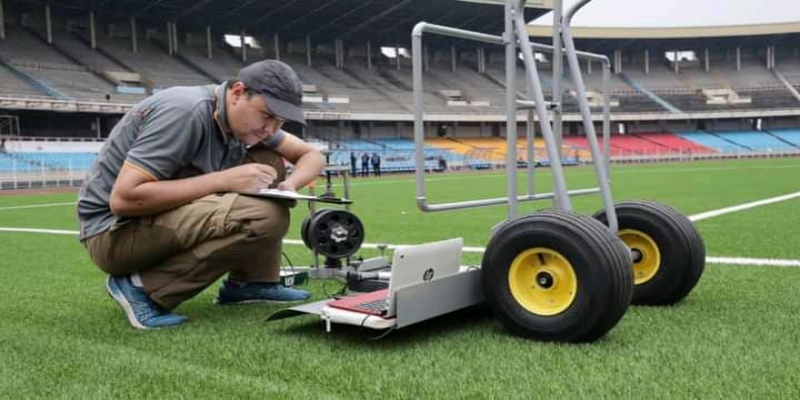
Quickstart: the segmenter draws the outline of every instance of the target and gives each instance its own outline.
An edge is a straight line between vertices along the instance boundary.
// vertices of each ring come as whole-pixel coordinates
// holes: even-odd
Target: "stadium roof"
[[[277,33],[284,39],[299,39],[309,35],[315,42],[338,38],[351,43],[371,41],[377,45],[406,45],[410,40],[410,31],[415,24],[422,21],[500,35],[503,27],[503,0],[29,0],[3,0],[7,19],[25,11],[41,18],[45,4],[50,4],[53,14],[60,17],[87,18],[89,10],[94,10],[98,21],[124,24],[132,16],[137,17],[140,27],[152,26],[162,30],[166,21],[175,22],[180,30],[202,30],[208,25],[216,32],[238,33],[244,30],[249,36],[264,37]],[[800,22],[785,22],[742,25],[689,27],[639,27],[575,26],[573,32],[580,48],[598,50],[605,48],[631,48],[657,46],[671,47],[714,46],[756,45],[795,40],[800,36]],[[554,0],[527,0],[526,19],[531,21],[544,15],[543,21],[547,21]],[[541,41],[548,42],[552,32],[551,27],[546,25],[529,25],[529,32]],[[435,38],[431,43],[447,44],[460,41],[448,38]]]
[[[544,9],[552,9],[553,4],[554,0],[526,0],[526,7]],[[506,0],[456,0],[459,1],[488,4],[504,5]]]
[[[800,22],[785,23],[718,26],[686,27],[623,27],[619,28],[603,27],[573,27],[571,30],[575,38],[592,39],[672,39],[695,38],[734,37],[800,33]],[[530,36],[541,37],[549,37],[552,33],[552,27],[544,25],[529,25]]]
[[[151,23],[159,27],[166,21],[175,22],[182,29],[200,28],[210,25],[212,29],[238,33],[243,29],[250,35],[271,35],[275,33],[288,38],[310,36],[314,39],[340,38],[344,40],[401,43],[410,42],[410,32],[415,23],[422,21],[484,32],[499,33],[503,26],[503,0],[214,0],[4,0],[8,13],[23,11],[38,13],[49,3],[55,15],[85,16],[92,9],[101,20],[125,20],[135,15],[143,26]],[[531,20],[545,13],[552,5],[552,0],[529,0],[525,19]]]

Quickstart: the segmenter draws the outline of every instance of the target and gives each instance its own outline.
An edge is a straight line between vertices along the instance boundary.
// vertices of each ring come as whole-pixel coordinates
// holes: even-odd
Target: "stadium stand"
[[[635,64],[623,65],[622,73],[654,92],[658,93],[666,91],[685,89],[693,89],[689,82],[683,78],[680,74],[677,74],[665,64],[660,62],[651,62],[649,70],[646,74],[645,69],[643,64]]]
[[[441,147],[432,145],[430,139],[426,139],[424,148],[426,156],[435,157],[441,156],[450,164],[463,162],[463,154],[460,154],[449,149],[442,149]],[[384,138],[382,139],[376,139],[375,142],[395,151],[412,152],[415,150],[415,145],[412,140],[403,138]]]
[[[340,150],[347,150],[366,151],[370,152],[375,151],[381,151],[385,150],[385,146],[371,141],[356,139],[338,140],[336,148]]]
[[[382,172],[414,172],[414,141],[404,138],[380,138],[382,139],[366,140],[350,139],[339,141],[331,146],[336,149],[331,152],[330,160],[333,164],[350,165],[350,152],[356,153],[357,161],[357,166],[360,171],[360,158],[363,153],[370,155],[376,153],[382,158]],[[426,140],[425,149],[425,164],[427,169],[436,171],[440,170],[439,159],[443,158],[449,167],[459,167],[463,165],[464,155],[431,145]]]
[[[588,158],[589,151],[585,149],[590,149],[589,148],[588,139],[584,136],[565,135],[563,138],[563,142],[569,144],[575,148],[582,149],[586,150],[585,156]],[[610,148],[611,156],[614,156],[626,154],[630,154],[633,152],[626,149],[618,146],[614,143],[616,142],[615,136],[611,136],[611,144]]]
[[[452,154],[460,155],[462,157],[474,149],[473,147],[456,140],[447,138],[433,138],[429,139],[426,139],[426,144],[432,147],[445,150]]]
[[[450,140],[459,143],[467,148],[464,154],[466,159],[472,159],[499,164],[503,164],[506,162],[507,150],[507,144],[506,139],[495,137],[461,137]],[[588,146],[576,145],[565,139],[561,149],[562,157],[562,161],[566,164],[574,164],[578,162],[582,159],[587,160],[589,156]],[[534,142],[534,154],[535,162],[542,163],[549,163],[549,158],[545,148],[545,141],[541,138],[536,138]],[[527,140],[523,138],[518,138],[516,145],[518,162],[528,162]],[[581,144],[586,145],[585,139]]]
[[[32,32],[24,29],[12,29],[9,33],[13,40],[0,41],[0,51],[7,60],[9,64],[46,86],[63,95],[63,99],[95,100],[103,97],[106,92],[114,91],[113,86],[98,78],[86,68],[76,64],[45,43]]]
[[[207,58],[206,47],[190,41],[181,45],[176,56],[169,56],[163,38],[156,32],[138,40],[139,53],[132,53],[129,38],[123,33],[98,36],[99,49],[90,49],[86,33],[57,31],[53,45],[47,45],[41,27],[24,28],[9,23],[8,34],[10,40],[0,41],[0,51],[7,62],[57,93],[53,96],[86,101],[103,101],[109,92],[115,101],[130,103],[140,100],[144,95],[118,93],[115,82],[103,74],[114,71],[142,74],[142,85],[156,91],[170,86],[208,84],[232,78],[243,63],[236,50],[226,44],[212,46],[212,59]],[[682,111],[709,111],[739,109],[763,109],[799,107],[800,103],[783,85],[774,73],[755,60],[745,58],[740,71],[720,60],[709,73],[693,64],[684,65],[680,73],[675,73],[666,62],[651,62],[648,74],[639,60],[624,64],[623,74],[613,74],[611,81],[612,101],[619,103],[614,112],[663,112],[670,108],[659,104],[659,99]],[[399,71],[393,59],[376,54],[371,70],[365,67],[365,59],[357,53],[345,60],[341,69],[329,61],[327,53],[316,54],[311,66],[307,65],[302,47],[297,47],[282,58],[294,67],[305,83],[315,86],[321,101],[306,102],[308,110],[354,112],[409,113],[412,107],[411,87],[412,81],[408,59],[402,58]],[[457,114],[470,113],[502,113],[505,102],[504,89],[504,72],[496,57],[488,62],[485,74],[477,72],[472,57],[461,57],[455,72],[450,71],[449,58],[434,58],[425,74],[425,104],[428,112]],[[7,93],[22,96],[49,96],[12,72],[1,71],[0,80]],[[704,88],[730,90],[751,101],[738,104],[709,104]],[[563,111],[569,113],[578,111],[569,74],[565,73]],[[584,73],[587,90],[600,93],[601,89],[600,63],[594,63],[593,73]],[[545,93],[549,93],[551,71],[549,62],[542,62],[540,70]],[[788,80],[797,82],[800,66],[787,61],[784,72]],[[517,67],[517,92],[521,97],[525,92],[524,72]],[[252,60],[269,54],[265,49],[248,49]]]
[[[687,132],[676,132],[677,135],[685,139],[696,143],[708,148],[712,148],[719,152],[728,153],[739,153],[751,150],[738,144],[722,138],[711,133],[703,131],[689,131]]]
[[[100,36],[98,40],[100,48],[123,62],[133,70],[143,75],[145,79],[151,81],[154,90],[163,89],[173,86],[206,85],[214,83],[213,79],[202,75],[182,62],[178,58],[170,57],[161,44],[157,39],[138,41],[138,53],[133,53],[130,48],[129,40],[123,38]]]
[[[53,170],[64,170],[68,169],[77,170],[87,170],[97,157],[97,153],[70,153],[48,152],[21,152],[9,154],[10,156],[16,158],[20,164],[29,166],[34,170],[41,167]]]
[[[14,172],[29,173],[40,173],[64,170],[75,171],[86,171],[94,161],[102,144],[100,141],[66,140],[6,140],[4,146],[5,152],[0,152],[0,173],[10,173]]]
[[[39,90],[32,84],[24,80],[14,73],[13,69],[5,64],[1,58],[0,60],[0,94],[4,97],[10,96],[14,97],[33,98],[52,98],[45,93]]]
[[[649,141],[633,135],[612,135],[611,140],[612,146],[630,153],[639,154],[656,154],[665,153],[671,151],[670,149],[660,144]]]
[[[343,13],[338,1],[311,11],[298,2],[245,2],[232,9],[222,0],[201,1],[182,11],[165,2],[116,1],[114,11],[88,8],[84,3],[47,2],[50,12],[42,12],[42,1],[20,0],[5,3],[5,38],[0,40],[0,107],[19,121],[18,133],[0,126],[0,135],[104,137],[130,105],[155,92],[174,85],[204,85],[232,79],[241,67],[257,60],[277,57],[294,67],[304,84],[304,107],[309,113],[305,138],[329,141],[334,163],[349,164],[349,151],[381,154],[385,171],[413,171],[413,144],[406,131],[413,108],[411,63],[408,54],[408,35],[418,15],[435,16],[429,20],[465,21],[461,27],[499,34],[498,16],[476,11],[477,4],[428,7],[424,1],[402,2],[390,9],[367,2]],[[622,124],[627,135],[611,135],[612,154],[618,162],[748,156],[767,157],[800,154],[800,129],[778,128],[799,126],[800,96],[791,89],[800,88],[800,53],[789,45],[800,36],[800,32],[773,33],[759,32],[749,37],[645,38],[577,38],[579,49],[605,55],[615,62],[610,84],[614,128]],[[452,168],[496,168],[506,164],[504,50],[458,40],[432,36],[426,37],[425,112],[430,124],[448,125],[446,137],[426,139],[426,165],[435,170],[440,157]],[[33,173],[65,167],[84,168],[94,149],[56,148],[46,144],[37,147],[18,146],[0,157],[0,170],[27,168]],[[579,111],[572,78],[565,67],[562,106],[565,132],[580,132],[574,119]],[[598,114],[602,71],[600,63],[582,61],[582,76]],[[566,162],[591,160],[585,136],[565,135],[561,156]],[[222,35],[239,35],[243,28],[233,20],[258,13],[264,20],[245,28],[252,41],[243,48]],[[552,62],[545,53],[537,64],[546,100],[551,97]],[[667,53],[675,46],[696,54],[680,61],[677,72]],[[521,63],[516,64],[516,97],[526,97],[525,76]],[[170,50],[166,21],[177,23],[177,51]],[[536,160],[548,161],[541,137],[534,144]],[[136,19],[138,52],[132,52],[131,23]],[[527,161],[524,138],[516,145],[520,161]],[[278,35],[261,26],[290,26]],[[777,65],[770,65],[768,46],[775,47]],[[709,48],[709,70],[705,67],[704,48]],[[645,72],[644,51],[649,51],[649,70]],[[759,126],[769,130],[734,132]],[[371,46],[370,68],[367,61],[367,40]],[[390,56],[397,45],[401,49],[399,58]],[[90,38],[94,33],[98,46],[92,49]],[[52,30],[52,43],[48,43],[48,25]],[[215,21],[210,27],[198,21]]]
[[[206,46],[200,46],[192,44],[188,44],[180,48],[178,54],[189,62],[193,64],[195,68],[203,69],[207,73],[214,77],[216,82],[220,82],[234,79],[236,74],[245,64],[239,59],[237,59],[229,49],[216,46],[212,46],[212,58],[209,60]]]
[[[23,168],[27,167],[27,164],[24,165],[20,163],[18,167],[17,163],[12,155],[4,153],[0,153],[0,173],[12,173],[15,171],[19,171],[21,172],[25,170]]]
[[[713,132],[721,138],[737,144],[750,150],[762,152],[767,151],[796,150],[797,147],[778,138],[766,132],[756,131],[745,131],[733,132],[727,131],[723,132]]]
[[[714,148],[709,148],[671,133],[634,133],[625,135],[613,134],[610,140],[611,156],[636,155],[658,155],[688,153],[693,154],[705,154],[717,152]],[[564,136],[564,142],[581,149],[588,149],[588,142],[585,136]],[[582,159],[589,159],[590,157],[588,150],[584,150],[580,155]]]
[[[786,128],[782,129],[772,129],[768,131],[782,140],[791,144],[795,146],[800,147],[800,129],[792,128]]]
[[[73,58],[79,60],[85,65],[98,71],[111,71],[132,72],[125,67],[110,59],[100,52],[95,50],[77,34],[68,32],[62,32],[54,37],[54,43],[59,46]]]
[[[694,142],[684,139],[671,133],[635,133],[635,135],[645,140],[661,145],[670,151],[682,153],[694,153],[696,154],[711,153],[715,152],[715,150],[698,144]]]

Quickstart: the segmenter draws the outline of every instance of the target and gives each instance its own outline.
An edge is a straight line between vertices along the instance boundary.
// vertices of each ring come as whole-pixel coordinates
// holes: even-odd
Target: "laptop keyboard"
[[[381,298],[383,299],[379,299],[358,304],[353,307],[360,310],[371,311],[376,312],[384,310],[386,307],[386,298]]]

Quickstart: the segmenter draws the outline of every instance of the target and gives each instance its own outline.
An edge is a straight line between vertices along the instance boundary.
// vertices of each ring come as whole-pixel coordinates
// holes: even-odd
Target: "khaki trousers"
[[[245,196],[234,193],[220,193],[206,196],[161,214],[124,220],[113,224],[109,230],[85,240],[84,243],[93,262],[103,271],[111,275],[140,274],[146,292],[154,302],[170,310],[199,293],[227,273],[230,279],[245,282],[278,282],[283,238],[289,228],[290,214],[285,202]],[[279,174],[275,184],[285,179],[286,172],[280,155],[263,147],[250,148],[245,162],[257,162],[273,166]]]

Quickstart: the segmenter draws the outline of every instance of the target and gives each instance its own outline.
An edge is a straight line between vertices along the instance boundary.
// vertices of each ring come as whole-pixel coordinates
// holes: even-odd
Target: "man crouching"
[[[189,320],[171,311],[228,273],[216,300],[220,305],[259,301],[284,302],[307,300],[310,293],[278,284],[282,241],[290,222],[289,203],[240,195],[235,192],[275,188],[295,191],[315,179],[324,167],[323,155],[307,143],[280,129],[286,120],[306,124],[301,110],[302,90],[300,79],[289,65],[268,59],[243,68],[234,81],[208,86],[170,88],[147,98],[132,108],[113,129],[81,187],[78,206],[82,242],[94,263],[109,276],[107,283],[108,294],[123,308],[131,325],[141,329],[172,327]],[[283,159],[295,164],[293,173],[287,178]]]

